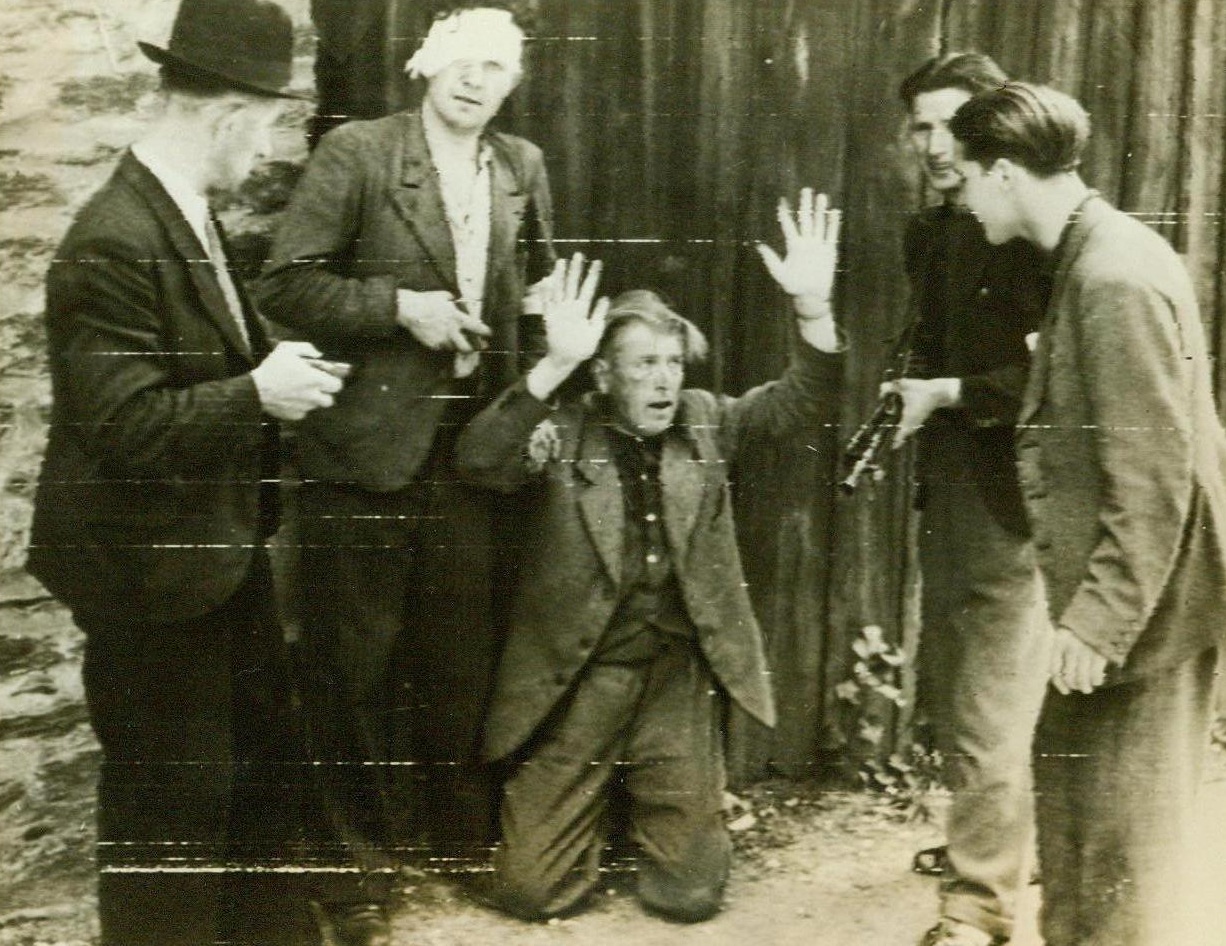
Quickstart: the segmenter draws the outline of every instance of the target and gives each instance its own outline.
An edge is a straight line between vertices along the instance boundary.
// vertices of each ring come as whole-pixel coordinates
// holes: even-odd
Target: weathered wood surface
[[[1226,5],[1213,0],[987,0],[856,0],[523,0],[533,35],[526,79],[507,107],[504,124],[542,145],[549,163],[563,250],[581,249],[606,261],[605,288],[656,287],[710,334],[714,356],[694,380],[734,394],[779,373],[790,343],[786,305],[760,268],[752,242],[775,239],[774,201],[806,184],[828,192],[847,215],[837,304],[850,340],[839,430],[809,431],[787,444],[755,445],[738,481],[738,513],[746,568],[774,661],[782,722],[772,735],[735,719],[729,759],[736,778],[804,770],[845,739],[833,687],[848,675],[851,640],[868,623],[913,650],[916,634],[913,528],[903,470],[850,500],[837,498],[833,485],[838,443],[871,408],[887,352],[906,315],[906,292],[898,253],[904,217],[923,200],[904,148],[897,82],[938,49],[978,49],[994,56],[1015,76],[1053,83],[1080,98],[1094,116],[1095,134],[1083,168],[1089,181],[1117,204],[1159,227],[1186,255],[1197,282],[1214,353],[1226,346],[1223,277],[1226,241],[1221,223],[1226,79],[1219,63],[1226,39]],[[388,0],[384,67],[388,108],[404,107],[414,96],[399,70],[428,26],[435,0]],[[906,742],[908,715],[892,716],[891,744]]]

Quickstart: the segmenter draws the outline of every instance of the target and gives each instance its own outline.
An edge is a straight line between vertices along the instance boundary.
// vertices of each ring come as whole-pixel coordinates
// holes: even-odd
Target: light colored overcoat
[[[1130,679],[1173,665],[1219,642],[1226,622],[1226,570],[1223,566],[1223,541],[1226,536],[1226,440],[1215,412],[1204,335],[1191,282],[1177,254],[1157,233],[1092,195],[1073,217],[1055,253],[1053,292],[1037,346],[1018,424],[1019,472],[1048,595],[1051,618],[1108,657],[1114,666],[1108,682]]]

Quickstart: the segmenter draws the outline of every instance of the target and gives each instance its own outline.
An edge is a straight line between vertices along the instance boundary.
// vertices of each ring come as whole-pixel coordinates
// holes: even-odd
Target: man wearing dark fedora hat
[[[90,718],[104,753],[98,789],[98,895],[102,946],[205,946],[214,942],[299,945],[318,941],[305,899],[292,890],[288,858],[297,829],[293,787],[297,770],[284,640],[274,612],[265,540],[277,526],[278,421],[296,420],[333,401],[346,367],[322,361],[313,346],[301,342],[272,345],[239,280],[229,271],[223,236],[204,196],[212,188],[239,184],[267,147],[291,71],[292,28],[286,12],[264,0],[183,0],[167,47],[140,45],[161,67],[164,110],[75,219],[49,270],[46,318],[53,387],[51,431],[35,504],[29,568],[69,609],[86,636],[83,673]]]

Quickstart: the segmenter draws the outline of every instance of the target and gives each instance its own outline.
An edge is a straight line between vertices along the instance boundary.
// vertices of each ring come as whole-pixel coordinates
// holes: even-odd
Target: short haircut
[[[1070,96],[1049,87],[1019,82],[1009,82],[998,89],[978,94],[961,106],[950,122],[950,132],[962,146],[964,158],[988,167],[999,158],[1010,159],[1041,178],[1077,170],[1090,133],[1090,118],[1080,104]]]
[[[676,313],[656,293],[649,290],[639,289],[624,292],[614,298],[607,315],[606,326],[597,350],[598,357],[609,360],[621,332],[632,324],[640,323],[659,331],[674,334],[681,338],[686,363],[700,362],[707,356],[708,344],[704,335],[693,323]]]
[[[1008,81],[1008,77],[998,64],[987,55],[975,52],[950,52],[928,60],[900,84],[899,95],[905,107],[910,111],[916,97],[923,93],[952,88],[961,89],[973,95],[980,92],[999,87]]]

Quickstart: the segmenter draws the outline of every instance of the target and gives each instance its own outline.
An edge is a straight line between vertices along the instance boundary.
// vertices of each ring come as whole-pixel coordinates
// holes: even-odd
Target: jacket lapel
[[[173,200],[152,173],[132,153],[126,153],[118,169],[124,178],[142,197],[164,227],[176,252],[184,261],[210,320],[228,344],[246,360],[251,361],[253,354],[245,342],[223,293],[215,270],[207,252]],[[240,300],[244,294],[239,287]],[[240,281],[235,277],[236,289]]]
[[[660,473],[665,525],[675,568],[683,573],[686,555],[704,497],[709,458],[704,456],[701,438],[696,436],[691,428],[679,422],[663,442]]]
[[[624,512],[622,490],[618,473],[605,432],[599,423],[589,418],[584,424],[574,469],[583,481],[578,493],[578,503],[586,530],[593,545],[615,585],[620,586],[622,571]]]
[[[519,232],[528,201],[528,194],[521,188],[515,168],[504,147],[493,146],[492,173],[491,221],[487,273],[487,288],[493,284],[495,275],[514,260],[515,239]]]
[[[446,217],[438,176],[431,162],[420,115],[416,113],[406,116],[401,167],[398,184],[394,185],[391,197],[394,205],[408,227],[423,248],[427,258],[447,287],[459,296],[454,244]]]

